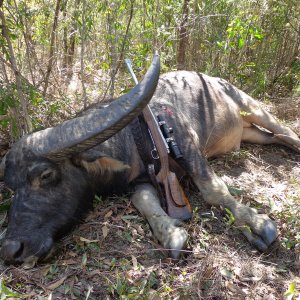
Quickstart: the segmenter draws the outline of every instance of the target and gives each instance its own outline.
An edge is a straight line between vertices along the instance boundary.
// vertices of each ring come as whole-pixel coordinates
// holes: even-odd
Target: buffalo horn
[[[46,156],[58,160],[76,153],[89,149],[111,137],[133,120],[143,109],[151,99],[158,82],[160,68],[159,55],[155,53],[152,63],[143,80],[130,91],[126,94],[121,96],[103,108],[95,110],[82,116],[64,122],[58,126],[39,131],[23,137],[19,142],[21,147],[32,150],[35,154]]]

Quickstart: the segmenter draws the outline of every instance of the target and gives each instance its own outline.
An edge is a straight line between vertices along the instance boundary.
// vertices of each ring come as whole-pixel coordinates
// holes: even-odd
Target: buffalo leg
[[[300,152],[300,139],[297,143],[296,137],[294,137],[293,143],[290,137],[285,136],[285,138],[279,134],[275,134],[261,130],[257,127],[256,126],[252,126],[250,127],[244,127],[243,130],[242,137],[242,141],[252,143],[265,145],[266,144],[280,144],[290,148],[298,152]]]
[[[286,143],[284,143],[278,138],[273,134],[265,131],[260,130],[260,129],[255,126],[250,126],[252,127],[247,127],[243,129],[242,137],[242,141],[250,143],[259,144],[263,145],[276,143],[286,145]]]
[[[188,235],[185,229],[178,226],[180,225],[180,221],[176,219],[170,218],[162,208],[156,191],[152,185],[148,184],[142,184],[137,186],[136,190],[132,196],[131,199],[134,205],[138,210],[146,219],[150,225],[154,235],[164,248],[169,249],[170,253],[173,258],[178,258],[181,250],[185,247],[188,237]]]
[[[265,251],[268,247],[277,237],[276,223],[270,219],[266,214],[258,214],[256,210],[237,202],[229,192],[225,184],[206,163],[206,167],[202,160],[202,168],[201,173],[192,176],[194,182],[202,194],[204,199],[208,204],[225,209],[226,207],[233,215],[235,220],[235,224],[243,233],[251,244],[261,251]]]
[[[279,123],[271,114],[264,110],[260,108],[254,109],[250,109],[250,114],[242,118],[249,124],[255,124],[264,128],[268,130],[272,133],[274,138],[273,141],[276,143],[284,145],[294,150],[300,154],[300,140],[296,133],[289,128]],[[248,107],[252,108],[252,104]],[[254,141],[259,143],[259,141]]]

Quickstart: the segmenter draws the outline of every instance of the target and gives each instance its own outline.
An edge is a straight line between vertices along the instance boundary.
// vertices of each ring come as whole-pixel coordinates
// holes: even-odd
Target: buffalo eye
[[[34,188],[38,188],[49,185],[55,185],[60,179],[60,173],[59,169],[54,166],[48,165],[40,164],[35,166],[29,171],[28,178],[32,187]]]
[[[46,170],[40,175],[40,177],[41,181],[48,182],[55,178],[55,171],[50,169]]]

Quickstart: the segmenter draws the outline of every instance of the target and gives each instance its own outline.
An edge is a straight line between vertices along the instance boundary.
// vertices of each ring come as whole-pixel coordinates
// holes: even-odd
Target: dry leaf
[[[86,238],[82,237],[79,237],[79,239],[80,241],[88,244],[89,243],[99,242],[99,240],[90,240]]]
[[[150,289],[149,292],[149,300],[160,300],[161,298],[158,294],[158,292],[156,290],[152,289]]]
[[[82,257],[81,267],[85,267],[87,263],[87,255],[85,252]]]
[[[236,276],[240,277],[241,275],[241,267],[237,266],[233,268],[233,272]]]
[[[64,282],[67,278],[69,276],[65,276],[60,279],[54,282],[47,286],[47,289],[52,290],[54,290],[64,283]]]
[[[87,274],[88,278],[91,278],[95,276],[96,275],[102,275],[102,273],[99,269],[95,269],[97,270],[94,270]]]
[[[132,224],[133,227],[137,230],[138,234],[142,235],[146,234],[145,233],[141,225],[137,224]]]
[[[78,264],[78,261],[71,259],[66,259],[68,260],[63,260],[61,263],[61,265],[66,266],[64,265],[69,265]]]
[[[109,232],[109,228],[105,225],[102,227],[102,232],[104,240],[106,238]]]
[[[136,257],[132,255],[131,257],[132,259],[133,268],[136,269],[137,269],[138,265],[137,258]]]
[[[109,211],[105,214],[104,219],[107,219],[112,216],[113,212],[111,209],[110,211]]]
[[[225,285],[229,290],[235,294],[244,295],[245,295],[245,292],[239,287],[235,285],[231,282],[230,281],[226,281],[225,284]]]
[[[50,267],[51,266],[44,266],[46,267],[42,269],[41,272],[42,276],[44,277],[49,273]]]
[[[231,279],[235,279],[233,278],[235,277],[232,272],[227,269],[226,267],[222,267],[220,270],[221,275],[223,275],[223,276]]]
[[[77,257],[78,255],[76,252],[70,251],[69,250],[68,255],[72,257]]]

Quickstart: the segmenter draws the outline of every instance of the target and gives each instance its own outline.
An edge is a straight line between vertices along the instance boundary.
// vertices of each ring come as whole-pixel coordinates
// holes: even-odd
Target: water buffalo
[[[147,180],[138,180],[145,174],[145,169],[134,142],[128,123],[138,114],[154,93],[151,103],[153,111],[164,116],[170,126],[174,128],[174,134],[184,159],[179,163],[201,192],[205,201],[212,205],[231,210],[236,222],[251,244],[262,251],[266,250],[277,237],[276,223],[265,214],[258,214],[256,210],[237,202],[229,192],[223,181],[215,175],[208,163],[207,158],[223,154],[229,151],[239,149],[241,141],[263,144],[278,143],[300,152],[300,140],[292,130],[280,124],[253,99],[223,79],[211,77],[200,73],[183,71],[172,72],[160,76],[156,90],[155,89],[158,78],[158,58],[155,56],[153,65],[142,82],[126,95],[106,106],[100,105],[88,110],[82,115],[55,127],[40,131],[24,137],[11,147],[3,163],[5,184],[15,192],[9,214],[7,233],[0,252],[1,257],[8,263],[18,263],[34,261],[47,255],[56,240],[73,227],[92,206],[94,195],[98,193],[114,193],[119,188],[125,188],[130,184],[135,186],[131,198],[134,205],[150,224],[154,235],[164,247],[171,250],[170,254],[176,258],[185,246],[188,236],[186,230],[179,226],[178,220],[170,218],[161,207],[157,192]]]

